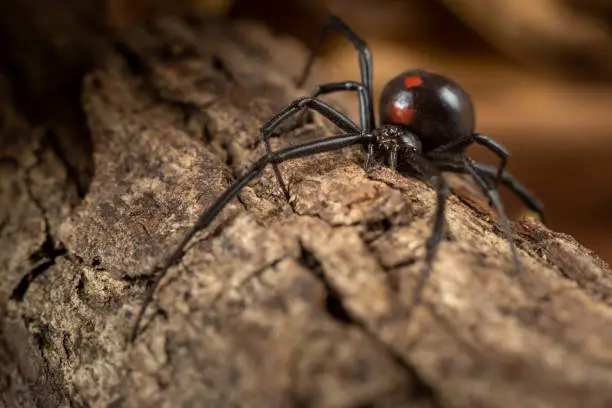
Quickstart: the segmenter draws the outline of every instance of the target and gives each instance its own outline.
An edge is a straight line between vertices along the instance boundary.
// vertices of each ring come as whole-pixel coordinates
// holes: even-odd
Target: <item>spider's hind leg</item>
[[[522,201],[525,206],[536,213],[539,217],[541,222],[545,224],[546,219],[545,216],[544,204],[530,191],[511,174],[507,172],[503,172],[501,179],[501,182],[517,197]],[[475,168],[482,174],[486,176],[493,177],[497,175],[497,169],[489,165],[478,163],[474,163]]]
[[[507,188],[528,208],[537,214],[542,223],[546,223],[544,204],[530,191],[511,174],[505,171],[502,174],[501,183]],[[478,171],[481,176],[491,182],[497,176],[498,168],[490,165],[474,162],[473,166]],[[456,173],[467,173],[468,171],[462,163],[445,162],[437,164],[441,170]]]
[[[497,189],[500,183],[504,183],[503,175],[507,166],[508,160],[510,154],[507,148],[500,143],[485,135],[477,133],[474,133],[470,135],[450,142],[434,149],[426,155],[433,160],[443,160],[447,158],[453,158],[453,153],[465,148],[474,143],[478,144],[486,148],[499,157],[500,161],[495,173],[494,186]],[[492,205],[491,201],[488,205]]]
[[[515,268],[517,273],[519,273],[521,269],[521,265],[518,256],[517,250],[511,235],[510,224],[497,189],[489,185],[481,175],[474,163],[471,159],[464,157],[463,160],[463,164],[468,173],[470,173],[473,178],[493,204],[497,211],[504,236],[510,247]]]

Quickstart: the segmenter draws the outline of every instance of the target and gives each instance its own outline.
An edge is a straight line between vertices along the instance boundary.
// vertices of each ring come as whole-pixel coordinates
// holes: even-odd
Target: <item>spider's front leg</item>
[[[360,125],[362,130],[370,134],[374,125],[371,120],[371,113],[373,109],[372,102],[368,93],[368,89],[361,83],[353,81],[344,81],[340,82],[320,85],[317,86],[311,96],[313,98],[317,98],[321,95],[333,93],[349,91],[358,92],[359,100],[359,109]]]
[[[208,227],[222,210],[239,194],[246,185],[259,176],[268,164],[277,164],[300,157],[304,157],[335,150],[362,143],[372,138],[371,136],[360,132],[354,132],[349,134],[344,134],[289,147],[276,152],[266,154],[257,160],[246,172],[231,183],[221,196],[203,213],[199,216],[195,223],[187,232],[176,248],[165,260],[162,266],[157,271],[157,275],[146,291],[142,304],[136,316],[128,342],[133,343],[139,331],[141,322],[148,305],[152,302],[155,291],[171,266],[178,262],[184,254],[185,247],[198,231]]]
[[[338,16],[330,14],[327,18],[320,37],[316,45],[312,48],[307,62],[301,75],[296,82],[297,87],[303,86],[311,70],[312,66],[319,51],[327,38],[330,31],[335,31],[349,40],[357,51],[359,56],[359,65],[361,81],[360,85],[364,88],[365,97],[360,95],[360,113],[362,130],[368,133],[372,132],[375,125],[375,116],[373,100],[373,60],[371,51],[365,41],[359,36]],[[372,158],[371,154],[372,146],[366,142],[364,145],[367,155],[363,169],[367,171]],[[347,89],[338,89],[338,91],[343,90]]]
[[[318,52],[327,38],[329,31],[333,30],[341,34],[351,42],[359,54],[359,59],[361,82],[366,88],[368,92],[368,97],[371,102],[372,98],[372,84],[373,62],[371,52],[366,42],[362,39],[345,23],[337,15],[329,15],[325,23],[323,30],[318,42],[311,51],[309,58],[302,74],[296,82],[296,86],[300,87],[304,84],[309,74]],[[370,122],[374,124],[374,113],[372,108],[369,112]]]
[[[312,99],[318,99],[319,96],[337,92],[349,92],[347,91],[357,92],[359,97],[359,113],[361,130],[369,134],[372,130],[373,124],[370,120],[370,113],[372,110],[372,103],[369,97],[368,91],[364,85],[358,82],[352,81],[344,81],[340,82],[318,85],[310,97]],[[268,153],[272,151],[269,141],[273,130],[267,129],[265,125],[260,131],[260,136],[264,142],[266,149]],[[372,146],[369,144],[365,146],[368,154],[364,168],[367,171],[368,164],[371,159]],[[286,192],[284,185],[278,174],[278,170],[275,170],[276,175],[282,187]],[[305,109],[317,110],[312,107],[306,105]],[[335,123],[339,125],[331,119],[326,114],[322,114]],[[305,112],[303,107],[301,112]]]
[[[361,83],[353,81],[344,81],[341,82],[318,85],[310,96],[309,99],[321,101],[318,97],[327,94],[346,91],[358,92],[359,98],[360,124],[362,129],[367,133],[371,132],[372,125],[369,120],[369,112],[371,108],[371,102],[368,98],[367,89]],[[343,130],[348,131],[348,127],[340,124],[333,118],[329,115],[335,115],[338,111],[330,107],[324,113],[320,108],[313,106],[313,102],[307,102],[305,101],[300,103],[307,105],[302,107],[301,113],[308,109],[317,111],[337,125]],[[275,127],[280,124],[276,123],[273,128],[270,128],[270,121],[260,129],[260,136],[266,147],[267,152],[271,152],[269,140]],[[300,98],[294,102],[294,104],[302,99],[307,99],[309,98]],[[330,114],[329,110],[334,110],[334,112]]]
[[[312,97],[317,97],[321,95],[338,92],[347,91],[357,91],[359,95],[359,112],[361,129],[367,133],[371,133],[375,124],[372,122],[373,114],[373,103],[371,99],[371,95],[366,87],[362,83],[351,81],[342,82],[318,85],[312,95]],[[371,143],[367,143],[364,147],[366,151],[366,157],[363,168],[367,174],[374,152],[374,145]]]
[[[304,109],[310,109],[319,113],[347,133],[363,133],[359,126],[352,121],[348,116],[319,99],[311,97],[299,98],[282,110],[270,120],[260,128],[260,137],[264,142],[267,154],[272,152],[270,144],[269,137],[279,125]],[[278,182],[282,189],[286,199],[289,200],[290,196],[279,169],[277,163],[272,163],[273,169]]]

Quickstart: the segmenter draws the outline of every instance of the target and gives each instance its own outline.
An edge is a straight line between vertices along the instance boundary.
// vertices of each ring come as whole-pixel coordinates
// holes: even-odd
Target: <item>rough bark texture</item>
[[[164,258],[202,211],[262,152],[257,127],[302,91],[291,86],[306,54],[296,44],[249,25],[230,26],[218,22],[188,23],[169,19],[152,24],[116,46],[103,68],[86,77],[82,102],[93,144],[94,176],[83,198],[64,161],[43,132],[8,112],[2,126],[0,233],[1,267],[0,399],[6,406],[143,407],[375,407],[602,407],[612,405],[612,276],[607,265],[567,235],[553,232],[531,219],[512,225],[524,271],[514,277],[508,248],[482,200],[450,198],[447,217],[448,239],[442,244],[423,304],[409,317],[412,295],[430,228],[434,191],[422,182],[380,167],[365,175],[357,148],[291,161],[280,166],[292,196],[286,203],[270,168],[224,211],[214,227],[202,232],[159,289],[135,345],[126,347],[126,338],[142,298],[150,267]],[[274,142],[275,148],[333,133],[333,128],[310,116],[293,121]]]

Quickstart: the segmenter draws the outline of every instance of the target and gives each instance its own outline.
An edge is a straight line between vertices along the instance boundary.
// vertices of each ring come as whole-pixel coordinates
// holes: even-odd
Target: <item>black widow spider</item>
[[[169,268],[181,258],[186,245],[199,230],[207,227],[230,201],[269,164],[273,166],[275,174],[287,198],[288,194],[277,165],[288,160],[361,144],[366,152],[364,167],[366,173],[373,160],[401,172],[411,169],[429,180],[438,193],[432,233],[426,243],[425,261],[412,303],[417,304],[428,276],[439,244],[443,237],[445,205],[450,190],[441,175],[442,171],[470,174],[497,210],[505,237],[510,246],[516,271],[521,270],[515,246],[509,232],[509,224],[496,188],[500,182],[506,186],[543,220],[543,206],[531,193],[508,173],[504,171],[509,154],[505,147],[486,136],[474,132],[474,109],[469,94],[453,81],[441,75],[421,70],[409,70],[393,78],[382,91],[380,109],[380,126],[375,126],[372,90],[372,57],[368,46],[337,16],[329,15],[318,45],[313,49],[303,72],[297,83],[298,88],[304,84],[318,51],[330,30],[335,30],[352,42],[359,54],[361,82],[349,81],[319,85],[311,96],[299,98],[282,110],[260,129],[260,135],[266,147],[266,154],[257,160],[243,175],[236,179],[216,201],[200,216],[171,255],[165,261],[148,290],[132,330],[130,342],[136,338],[142,317],[159,283]],[[318,112],[346,133],[293,146],[272,152],[268,138],[279,124],[306,108]],[[339,91],[357,91],[359,98],[360,127],[343,113],[316,97]],[[501,160],[498,168],[476,163],[465,154],[466,147],[474,143],[480,144],[494,152]]]

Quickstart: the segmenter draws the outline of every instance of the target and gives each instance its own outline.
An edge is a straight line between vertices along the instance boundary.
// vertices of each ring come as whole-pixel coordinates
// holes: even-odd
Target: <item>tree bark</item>
[[[199,23],[166,18],[146,26],[115,46],[102,68],[86,76],[81,100],[93,144],[94,175],[83,195],[68,166],[43,131],[8,109],[2,124],[0,242],[2,250],[0,361],[2,400],[7,406],[146,407],[308,407],[605,407],[612,403],[612,281],[609,266],[569,236],[551,231],[531,218],[512,223],[523,271],[515,277],[507,243],[485,202],[464,192],[448,200],[447,239],[442,244],[421,305],[412,311],[412,298],[430,228],[435,196],[429,185],[381,167],[364,174],[358,148],[290,161],[280,166],[291,197],[287,203],[270,169],[248,186],[209,229],[202,231],[159,287],[141,333],[133,346],[126,341],[153,267],[169,254],[200,213],[263,152],[257,129],[283,106],[306,92],[291,85],[305,60],[305,50],[289,39],[276,38],[259,26],[207,20]],[[333,127],[310,115],[291,121],[273,141],[274,149],[335,133]]]

